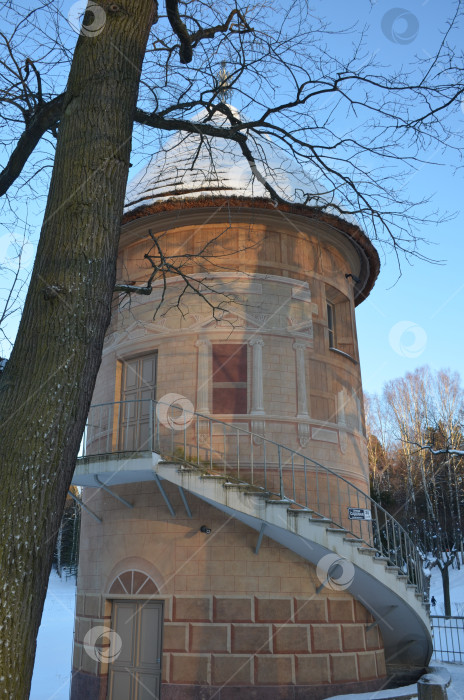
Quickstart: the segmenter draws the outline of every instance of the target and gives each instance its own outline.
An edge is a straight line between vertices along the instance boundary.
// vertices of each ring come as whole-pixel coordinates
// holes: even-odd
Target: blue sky
[[[442,212],[455,212],[455,219],[446,223],[421,227],[419,234],[431,242],[420,249],[425,255],[443,261],[443,265],[433,265],[414,259],[411,265],[402,260],[402,276],[398,279],[398,268],[392,255],[383,256],[380,275],[370,297],[357,308],[357,324],[364,389],[368,392],[380,392],[385,381],[401,376],[426,363],[436,369],[448,367],[459,372],[464,380],[464,328],[463,319],[464,291],[464,215],[462,208],[464,197],[464,172],[453,169],[457,162],[449,155],[444,158],[439,154],[431,153],[429,158],[442,159],[442,166],[424,165],[407,183],[411,196],[417,199],[432,194],[434,206]],[[369,22],[367,45],[381,63],[394,66],[407,65],[417,56],[424,57],[433,53],[445,24],[445,19],[452,14],[456,4],[449,0],[416,2],[405,0],[370,2],[359,0],[349,3],[333,0],[330,4],[322,3],[328,15],[346,26],[355,20]],[[388,35],[382,29],[382,19],[396,9],[402,10]],[[464,107],[457,104],[454,124],[464,134]]]

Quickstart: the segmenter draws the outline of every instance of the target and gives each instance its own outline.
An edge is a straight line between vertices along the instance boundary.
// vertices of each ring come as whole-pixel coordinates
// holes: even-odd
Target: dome
[[[249,163],[242,153],[238,143],[224,139],[179,131],[168,138],[158,152],[144,168],[129,182],[126,195],[125,213],[164,200],[216,196],[259,198],[271,199],[269,192],[252,172]],[[302,203],[306,192],[314,192],[314,198],[305,204],[317,206],[318,200],[316,183],[290,160],[285,152],[274,144],[270,138],[261,135],[249,134],[249,141],[259,174],[265,178],[281,198],[291,203]],[[229,123],[222,114],[217,114],[209,122],[218,127]],[[204,109],[196,118],[199,123],[208,115]],[[231,107],[238,117],[239,112]]]

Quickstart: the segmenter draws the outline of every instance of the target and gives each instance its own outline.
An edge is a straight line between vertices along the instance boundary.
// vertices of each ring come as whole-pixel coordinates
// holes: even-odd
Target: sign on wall
[[[348,507],[349,520],[372,520],[371,510],[367,509],[359,508],[354,508]]]

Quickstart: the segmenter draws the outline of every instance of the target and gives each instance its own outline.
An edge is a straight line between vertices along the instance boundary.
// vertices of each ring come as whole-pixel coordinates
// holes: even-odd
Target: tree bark
[[[442,582],[444,598],[444,611],[446,617],[450,617],[451,615],[450,587],[449,580],[449,565],[445,564],[443,568],[440,569],[442,577]]]
[[[60,125],[52,179],[36,261],[15,346],[0,382],[0,464],[2,487],[0,498],[2,529],[0,536],[0,698],[24,699],[28,698],[38,632],[56,537],[100,363],[104,334],[109,323],[121,216],[129,164],[132,128],[141,68],[155,7],[153,0],[120,0],[119,4],[100,3],[107,13],[104,29],[97,36],[79,36],[72,63]]]

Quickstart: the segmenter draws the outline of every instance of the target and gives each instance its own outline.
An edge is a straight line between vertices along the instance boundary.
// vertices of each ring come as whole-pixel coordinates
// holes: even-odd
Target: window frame
[[[248,415],[248,383],[249,377],[248,364],[248,344],[245,342],[216,342],[211,344],[211,358],[212,362],[211,369],[211,389],[212,393],[211,410],[211,415]],[[223,381],[221,377],[219,380],[215,379],[216,370],[215,365],[216,361],[215,356],[217,349],[226,346],[240,348],[239,352],[243,353],[245,362],[244,371],[244,376],[240,380],[240,375],[243,371],[243,366],[239,366],[239,380]],[[222,410],[218,410],[216,392],[227,392],[231,395],[234,390],[242,393],[237,394],[235,401],[240,406],[240,401],[244,410],[241,412],[225,412]],[[230,357],[235,356],[231,353]]]

